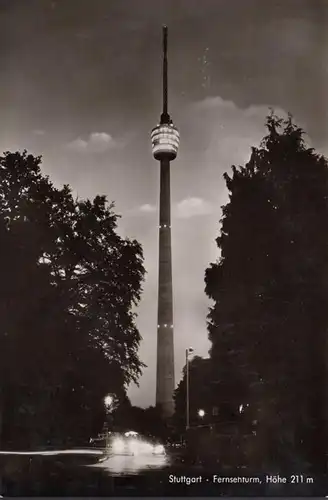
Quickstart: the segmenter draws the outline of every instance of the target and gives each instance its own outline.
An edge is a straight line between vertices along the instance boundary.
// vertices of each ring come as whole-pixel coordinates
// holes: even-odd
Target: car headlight
[[[163,445],[157,445],[155,446],[154,447],[154,453],[157,454],[163,454],[165,450]]]
[[[124,451],[125,445],[124,440],[119,438],[116,438],[112,443],[112,449],[114,453],[121,453]]]

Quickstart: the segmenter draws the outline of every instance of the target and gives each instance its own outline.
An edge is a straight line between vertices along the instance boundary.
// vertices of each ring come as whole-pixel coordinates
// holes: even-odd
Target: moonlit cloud
[[[116,146],[116,142],[112,137],[112,136],[104,132],[94,132],[89,135],[88,139],[85,140],[79,137],[71,142],[67,145],[68,149],[79,152],[84,152],[95,153],[107,151],[107,150]]]
[[[151,213],[156,212],[157,208],[155,205],[147,204],[145,204],[139,207],[139,212],[146,213]]]
[[[207,215],[212,212],[212,207],[210,203],[201,198],[193,197],[189,197],[179,202],[176,206],[174,212],[175,216],[179,218],[189,218],[197,216]]]
[[[37,136],[41,136],[45,135],[45,131],[41,129],[36,129],[32,131],[33,134]]]
[[[278,116],[287,118],[287,111],[279,107],[274,107],[270,103],[262,105],[253,105],[243,108],[231,100],[226,100],[219,96],[206,98],[190,104],[186,113],[184,124],[188,134],[189,150],[192,154],[192,159],[186,161],[196,163],[201,167],[202,177],[195,171],[190,171],[190,175],[195,175],[194,182],[198,183],[201,195],[199,177],[204,184],[203,189],[206,194],[206,199],[211,200],[213,196],[218,196],[218,172],[221,176],[225,171],[229,171],[232,165],[244,165],[249,159],[252,146],[259,146],[261,141],[266,134],[265,121],[272,107]],[[295,120],[302,125],[296,115]]]
[[[125,215],[129,217],[136,218],[136,217],[145,218],[147,221],[147,216],[153,214],[157,212],[157,206],[149,203],[145,203],[147,204],[138,205],[133,208],[126,211],[125,210]]]

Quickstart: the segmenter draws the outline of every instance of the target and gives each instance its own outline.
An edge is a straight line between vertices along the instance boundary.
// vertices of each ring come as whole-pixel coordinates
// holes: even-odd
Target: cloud
[[[45,135],[45,131],[41,129],[35,129],[37,130],[33,130],[32,132],[34,135],[41,136]]]
[[[265,124],[266,117],[270,112],[270,108],[274,108],[275,114],[283,118],[287,117],[286,111],[271,104],[263,105],[252,105],[242,108],[237,105],[232,101],[225,100],[218,96],[209,98],[190,104],[188,112],[188,122],[194,130],[190,131],[193,138],[194,148],[201,152],[202,168],[210,165],[216,169],[220,166],[225,170],[229,169],[232,164],[241,165],[248,161],[252,146],[258,146],[266,133]]]
[[[177,204],[174,211],[176,217],[181,218],[189,218],[197,216],[207,215],[212,213],[212,207],[210,203],[201,198],[197,197],[189,197],[184,199]]]
[[[104,132],[95,132],[90,134],[88,138],[85,140],[79,137],[71,142],[67,145],[68,149],[79,152],[98,153],[104,152],[116,146],[116,142],[111,135]]]
[[[201,101],[197,101],[191,104],[191,110],[200,112],[205,111],[215,111],[219,109],[226,113],[225,117],[230,116],[230,120],[237,117],[243,119],[243,121],[251,119],[255,117],[262,119],[262,127],[263,125],[263,119],[269,112],[270,108],[274,108],[276,115],[288,117],[285,111],[270,104],[266,105],[251,105],[245,108],[238,107],[232,100],[225,100],[219,96],[215,97],[207,97]],[[221,125],[225,125],[223,121]]]
[[[157,208],[155,205],[147,204],[143,204],[145,205],[140,206],[138,210],[143,213],[151,213],[156,212]]]
[[[137,206],[133,207],[135,208],[130,209],[126,212],[125,213],[126,216],[133,217],[140,217],[145,215],[152,214],[157,212],[157,207],[158,206],[147,203]]]

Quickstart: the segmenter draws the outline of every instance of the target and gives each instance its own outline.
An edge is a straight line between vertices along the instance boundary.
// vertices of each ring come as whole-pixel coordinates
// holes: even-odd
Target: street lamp
[[[112,424],[112,418],[113,418],[111,414],[114,409],[115,398],[113,395],[107,394],[109,395],[105,396],[103,402],[105,407],[106,417],[103,428],[103,431],[106,437],[106,448],[108,448],[109,444],[110,433],[109,428]]]
[[[189,355],[193,353],[195,349],[191,348],[187,348],[186,351],[186,430],[188,430],[190,425],[190,417],[189,412],[190,414],[189,392]]]
[[[201,419],[202,418],[205,416],[205,411],[203,409],[199,409],[198,411],[198,415]]]
[[[107,410],[109,410],[110,409],[112,405],[114,400],[112,396],[111,395],[107,395],[104,399],[104,404]]]

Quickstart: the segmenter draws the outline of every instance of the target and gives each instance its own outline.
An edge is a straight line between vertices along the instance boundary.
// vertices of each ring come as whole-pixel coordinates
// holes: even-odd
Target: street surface
[[[222,476],[245,476],[243,471],[222,470],[218,464],[213,466],[186,464],[181,458],[162,455],[155,456],[151,453],[132,456],[119,454],[108,456],[100,449],[73,449],[71,450],[52,450],[40,452],[0,452],[0,496],[50,496],[54,497],[89,496],[186,496],[254,496],[260,497],[271,496],[318,496],[319,483],[313,487],[291,488],[285,491],[283,487],[276,488],[254,485],[229,485],[219,484],[212,480],[213,475]],[[326,490],[323,483],[320,489],[320,496],[326,496]],[[188,485],[186,478],[201,478]]]
[[[168,457],[164,455],[141,454],[135,456],[113,455],[96,464],[90,466],[94,468],[101,468],[113,475],[134,475],[138,474],[142,471],[163,469],[169,465],[169,461]]]
[[[49,456],[70,455],[85,455],[100,456],[100,457],[104,454],[103,451],[95,449],[69,449],[65,450],[58,450],[36,451],[0,451],[0,455],[8,456]]]

